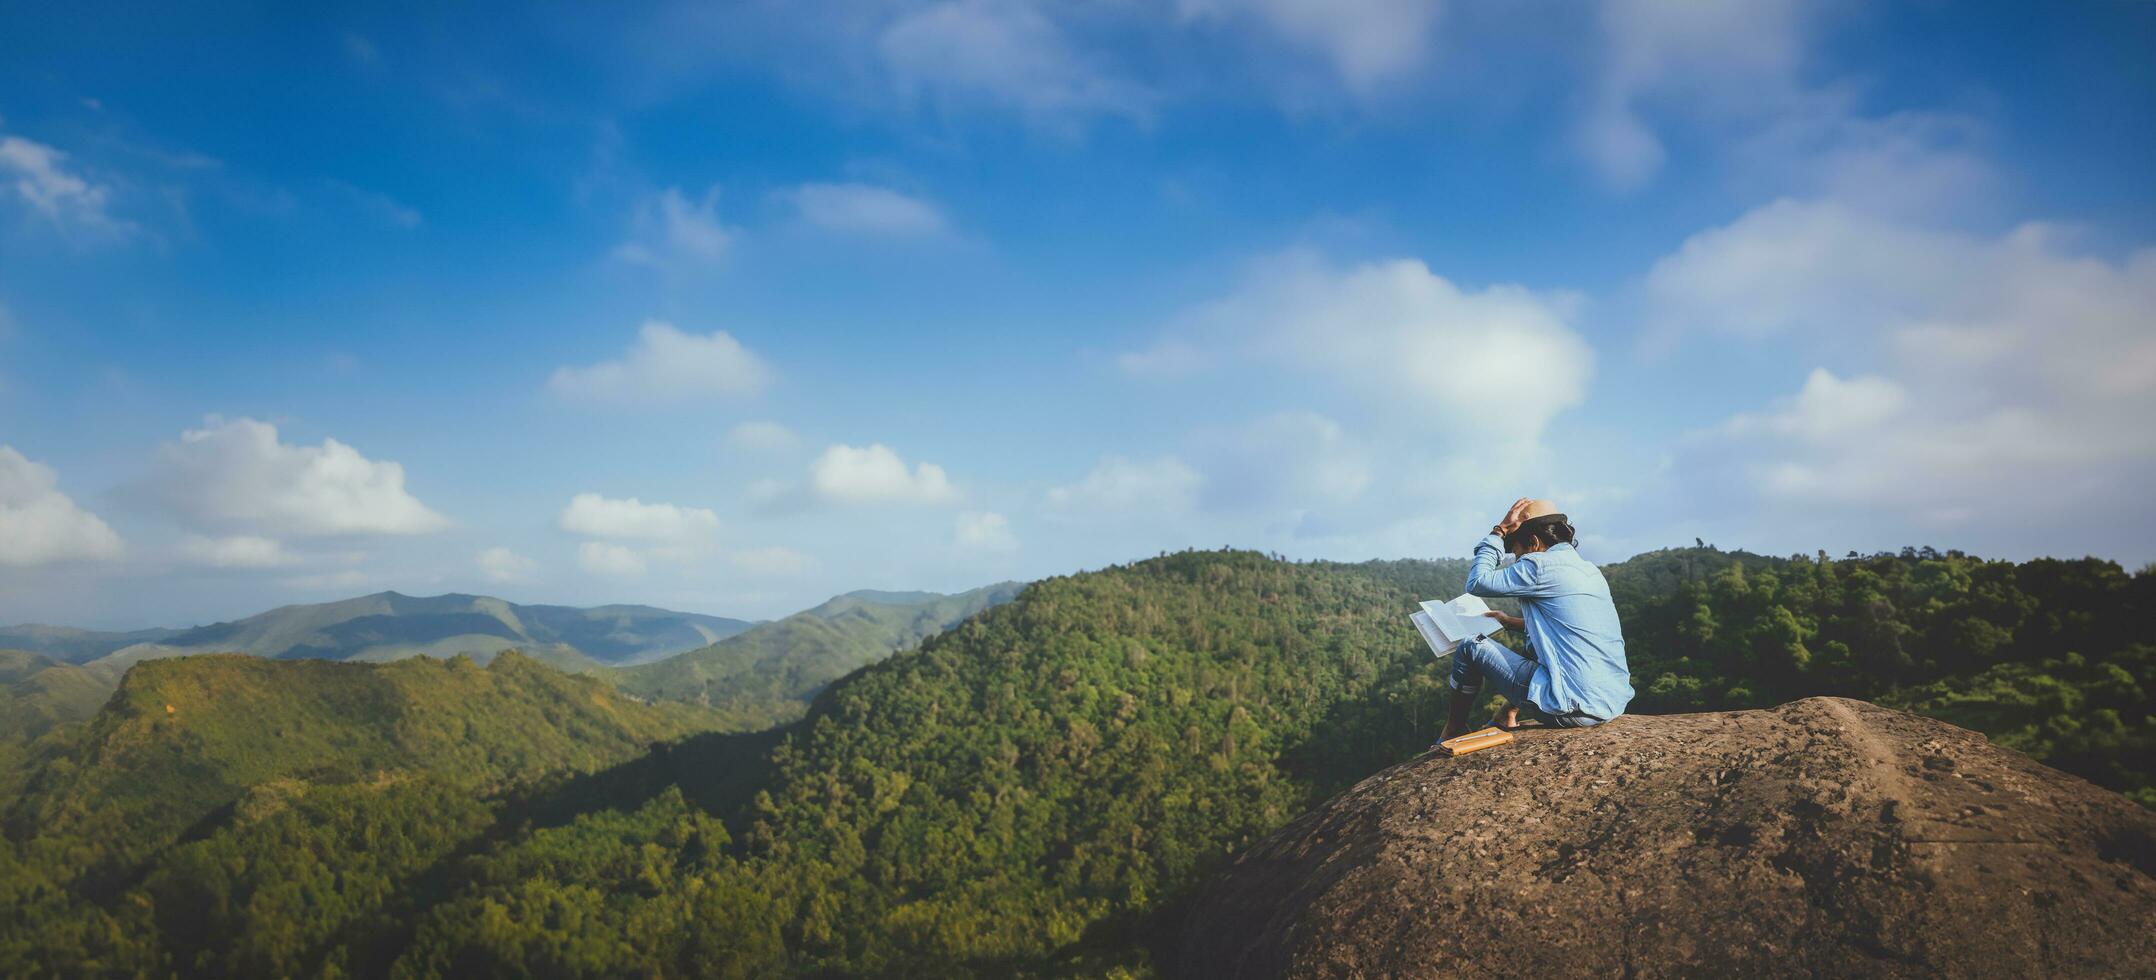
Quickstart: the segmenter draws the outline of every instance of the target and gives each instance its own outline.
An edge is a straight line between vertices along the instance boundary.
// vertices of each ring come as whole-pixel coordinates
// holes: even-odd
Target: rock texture
[[[2156,976],[2156,815],[2110,792],[1993,746],[1975,732],[1856,701],[1818,697],[1763,711],[1624,718],[1598,729],[1525,733],[1515,744],[1453,760],[1430,754],[1375,775],[1244,853],[1199,897],[1184,932],[1180,971],[1190,977],[1593,976]]]

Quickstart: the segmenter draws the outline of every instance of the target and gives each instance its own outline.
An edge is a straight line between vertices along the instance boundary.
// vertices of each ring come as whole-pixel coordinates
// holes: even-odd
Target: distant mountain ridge
[[[641,698],[695,703],[736,714],[742,727],[760,727],[797,718],[825,685],[857,669],[909,648],[987,609],[1013,600],[1024,587],[1023,583],[1005,582],[955,594],[861,590],[838,595],[815,607],[665,660],[608,672],[621,691]]]
[[[185,631],[172,628],[154,628],[131,631],[100,631],[33,623],[0,627],[0,649],[20,650],[40,654],[57,661],[80,664],[129,646],[157,642]]]
[[[815,608],[820,609],[830,608],[835,609],[854,603],[868,603],[888,605],[921,605],[948,598],[951,594],[920,590],[895,591],[889,590],[859,589],[838,595]],[[1005,586],[1010,583],[998,583]]]
[[[77,666],[31,651],[0,649],[0,742],[12,738],[32,739],[64,723],[85,719],[94,714],[112,692],[113,681],[100,672]]]
[[[0,736],[33,737],[58,725],[89,718],[134,664],[183,655],[242,653],[266,659],[387,662],[422,656],[446,659],[464,654],[483,664],[510,648],[565,672],[600,676],[643,701],[679,701],[718,709],[726,716],[717,727],[741,730],[766,728],[799,716],[817,691],[841,675],[918,644],[922,639],[1016,595],[1020,583],[1002,583],[962,593],[862,590],[844,593],[785,619],[762,623],[629,604],[583,607],[514,604],[494,597],[460,594],[421,597],[385,592],[327,603],[286,605],[247,618],[192,628],[109,633],[44,626],[15,628],[13,633],[44,647],[0,653],[0,703],[15,720],[0,724]]]
[[[244,619],[175,631],[155,639],[116,648],[95,661],[95,665],[116,672],[139,660],[192,653],[239,652],[275,659],[316,659],[380,662],[418,655],[441,657],[467,654],[483,661],[512,647],[568,671],[589,671],[603,665],[629,663],[699,648],[754,627],[755,622],[633,605],[613,605],[585,608],[551,605],[521,605],[494,597],[456,593],[427,597],[409,596],[391,591],[326,603],[282,606]]]

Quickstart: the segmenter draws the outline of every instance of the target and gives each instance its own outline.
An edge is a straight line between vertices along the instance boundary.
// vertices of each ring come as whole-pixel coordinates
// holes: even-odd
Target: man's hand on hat
[[[1526,513],[1532,502],[1531,498],[1523,497],[1518,499],[1511,505],[1503,519],[1493,527],[1493,532],[1502,538],[1509,535],[1524,522]]]

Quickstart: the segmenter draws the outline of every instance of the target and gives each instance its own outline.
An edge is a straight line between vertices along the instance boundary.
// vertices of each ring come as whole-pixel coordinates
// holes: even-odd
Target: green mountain
[[[113,683],[99,672],[68,664],[39,654],[20,650],[0,650],[0,741],[35,738],[60,725],[89,719],[112,693]]]
[[[5,811],[5,826],[15,845],[0,863],[0,906],[19,910],[18,924],[0,928],[0,974],[48,973],[229,971],[192,962],[195,946],[258,917],[275,931],[355,923],[339,916],[382,911],[383,889],[420,874],[455,848],[475,845],[514,798],[543,795],[551,784],[639,758],[654,744],[705,729],[708,714],[682,705],[647,706],[622,697],[600,680],[563,674],[512,651],[482,667],[467,658],[364,664],[215,655],[158,659],[136,665],[96,717],[67,744],[40,743],[31,778]],[[204,883],[238,890],[207,904],[196,900]],[[250,868],[257,861],[276,865],[273,885]],[[148,945],[98,940],[113,934],[143,935]]]
[[[740,633],[756,625],[746,621],[631,605],[584,608],[516,604],[492,597],[457,594],[418,598],[387,592],[328,603],[285,606],[241,620],[198,627],[111,651],[100,662],[116,674],[140,660],[191,653],[238,652],[276,659],[302,658],[382,662],[420,655],[442,658],[465,654],[484,659],[511,647],[568,671],[584,671],[692,650]]]
[[[1441,720],[1442,673],[1403,616],[1415,599],[1457,593],[1465,562],[1293,563],[1244,552],[1193,552],[1034,583],[1014,598],[825,686],[797,723],[753,735],[690,732],[716,716],[688,704],[643,704],[522,657],[377,666],[217,657],[143,663],[90,725],[59,729],[32,747],[28,782],[0,822],[0,975],[399,976],[1149,975],[1174,947],[1191,897],[1241,850],[1356,781],[1422,750]],[[1766,557],[1699,548],[1652,553],[1611,567],[1643,711],[1753,707],[1802,692],[1852,695],[1935,713],[2149,804],[2156,731],[2147,625],[2156,578],[2098,561],[1991,562],[1925,550],[1835,560]],[[824,611],[833,619],[886,604],[856,594]]]
[[[0,627],[0,649],[15,649],[38,653],[64,663],[82,663],[99,658],[125,647],[161,641],[182,631],[177,629],[159,628],[121,632],[107,632],[38,624]]]
[[[131,840],[185,828],[257,785],[289,777],[336,784],[409,772],[494,788],[551,773],[589,771],[633,756],[654,742],[707,728],[703,714],[678,705],[647,706],[620,696],[599,680],[563,674],[509,650],[484,667],[471,660],[418,658],[387,664],[348,664],[306,660],[280,662],[229,654],[165,658],[135,665],[82,735],[76,754],[82,767],[65,779],[39,784],[25,797],[26,814],[42,827],[110,827]]]
[[[1033,584],[1014,601],[829,687],[781,751],[745,822],[742,873],[780,909],[786,970],[913,975],[1026,972],[1094,973],[1145,966],[1147,938],[1173,919],[1182,897],[1233,852],[1358,777],[1422,747],[1441,703],[1440,686],[1403,611],[1461,573],[1460,563],[1292,564],[1245,552],[1188,553]],[[422,955],[434,929],[463,935],[475,923],[453,904],[420,931]]]
[[[194,653],[241,652],[269,658],[390,662],[421,654],[443,660],[463,653],[482,663],[508,648],[567,672],[604,674],[643,699],[693,702],[721,710],[720,727],[753,731],[799,717],[817,689],[853,669],[916,644],[923,638],[1016,593],[1013,583],[956,594],[862,591],[845,594],[782,621],[760,624],[633,605],[582,608],[516,604],[481,596],[408,597],[393,592],[322,604],[283,607],[244,620],[191,629],[102,634],[56,627],[13,628],[85,661],[79,667],[61,663],[63,657],[26,651],[0,662],[0,702],[14,707],[0,722],[0,741],[34,738],[60,724],[89,719],[135,662]]]
[[[738,720],[741,728],[761,728],[801,716],[814,694],[835,679],[914,645],[985,609],[1011,600],[1022,587],[1017,583],[1002,583],[962,593],[856,591],[838,596],[812,609],[755,627],[712,645],[660,661],[607,673],[625,693],[647,699],[690,702],[719,710]]]

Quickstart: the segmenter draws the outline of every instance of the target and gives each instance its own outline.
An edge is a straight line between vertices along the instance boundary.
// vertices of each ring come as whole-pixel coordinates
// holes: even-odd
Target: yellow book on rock
[[[1440,747],[1450,756],[1459,756],[1509,743],[1514,740],[1513,733],[1494,727],[1490,727],[1440,742]]]

